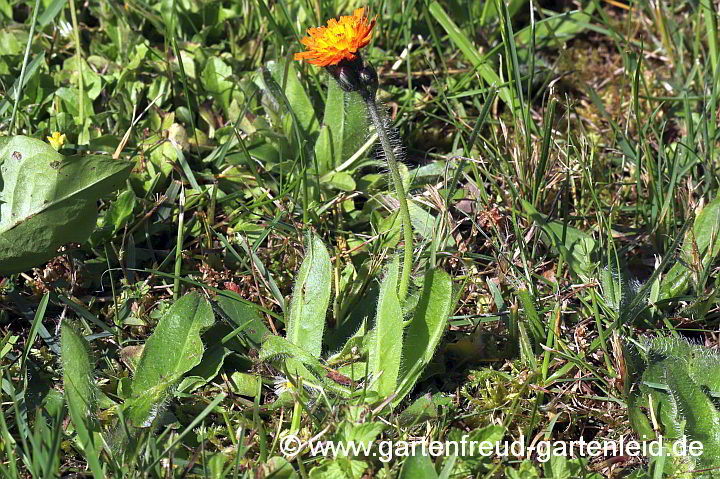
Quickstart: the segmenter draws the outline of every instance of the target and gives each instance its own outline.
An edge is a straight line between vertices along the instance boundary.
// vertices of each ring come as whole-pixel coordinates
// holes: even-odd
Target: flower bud
[[[343,60],[336,65],[329,65],[325,68],[335,79],[344,91],[349,92],[358,92],[364,97],[374,98],[377,90],[378,82],[377,74],[373,66],[368,63],[364,63],[359,54],[352,60]]]

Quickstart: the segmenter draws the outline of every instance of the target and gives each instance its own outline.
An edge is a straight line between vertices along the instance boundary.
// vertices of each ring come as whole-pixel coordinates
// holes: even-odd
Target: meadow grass
[[[610,440],[635,437],[628,415],[622,346],[659,331],[717,347],[717,272],[714,260],[680,247],[698,212],[716,198],[718,91],[717,6],[709,2],[555,2],[551,8],[520,0],[501,2],[262,0],[104,3],[90,0],[85,9],[71,2],[0,3],[1,132],[44,138],[58,130],[67,136],[64,153],[103,152],[136,162],[122,202],[115,192],[100,201],[100,225],[86,245],[70,245],[45,266],[0,279],[0,473],[7,477],[354,477],[662,477],[664,463],[644,458],[485,457],[467,454],[384,458],[377,442],[373,454],[335,457],[283,454],[281,444],[290,432],[303,441],[371,441],[522,440],[527,447],[541,441]],[[324,340],[325,365],[345,380],[356,349],[341,347],[376,306],[384,269],[404,246],[393,185],[360,105],[344,104],[353,150],[333,151],[329,164],[319,165],[317,146],[332,79],[321,69],[291,61],[307,28],[364,5],[377,17],[373,39],[362,55],[377,68],[379,108],[388,110],[396,138],[405,145],[400,165],[414,226],[414,266],[410,299],[429,265],[452,274],[456,304],[438,351],[410,394],[399,404],[367,398],[368,384],[358,384],[351,398],[299,379],[258,356],[263,338],[251,336],[243,318],[255,318],[270,335],[282,337],[294,283],[305,254],[302,236],[312,229],[326,245],[332,265],[332,305]],[[203,336],[206,351],[220,345],[188,374],[203,381],[182,383],[160,406],[163,419],[152,428],[125,434],[122,407],[138,357],[132,346],[143,345],[171,304],[196,289],[211,298],[216,319],[228,322]],[[88,431],[67,420],[57,326],[70,320],[90,343],[97,408]],[[684,290],[660,290],[661,278],[678,262],[689,272]],[[238,310],[223,308],[222,296],[236,300]]]

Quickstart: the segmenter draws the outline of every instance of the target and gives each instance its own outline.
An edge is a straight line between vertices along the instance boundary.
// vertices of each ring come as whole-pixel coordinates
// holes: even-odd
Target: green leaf
[[[551,452],[549,455],[549,459],[544,465],[545,473],[546,477],[554,479],[569,479],[571,476],[568,464],[568,458],[561,455],[556,455]]]
[[[349,93],[344,91],[336,81],[329,81],[328,92],[325,108],[321,136],[316,143],[316,157],[320,175],[322,175],[341,164],[355,154],[365,141],[369,127],[366,107],[360,95],[356,92]],[[322,138],[322,132],[326,132],[326,138]]]
[[[300,347],[315,357],[320,357],[326,316],[331,294],[331,276],[332,266],[329,255],[321,239],[316,234],[310,234],[306,241],[306,254],[297,276],[287,320],[287,339],[292,343]]]
[[[287,460],[280,456],[273,456],[264,464],[258,465],[255,472],[256,476],[254,477],[265,477],[275,479],[295,479],[299,478],[298,474],[295,471],[292,466]]]
[[[426,394],[419,397],[412,402],[402,413],[397,416],[397,420],[398,424],[405,426],[422,423],[429,420],[431,421],[436,420],[440,417],[442,408],[451,404],[452,399],[441,393],[436,393],[432,396]]]
[[[38,24],[41,28],[52,22],[59,13],[65,6],[67,2],[64,0],[53,0],[51,4],[38,16],[37,20]]]
[[[188,372],[187,376],[183,379],[178,387],[180,391],[190,392],[205,384],[215,378],[220,370],[226,357],[232,353],[231,349],[224,347],[219,343],[211,346],[204,354],[200,363]]]
[[[336,458],[329,458],[322,461],[321,465],[311,469],[308,477],[311,479],[361,479],[368,466],[366,462],[339,456]]]
[[[78,99],[79,93],[76,88],[60,87],[55,92],[55,96],[60,99],[64,107],[64,111],[68,113],[74,117],[76,121],[79,120],[79,103]],[[88,96],[88,92],[86,91],[83,96],[84,106],[84,113],[87,117],[91,117],[95,115],[92,101]]]
[[[202,78],[204,85],[208,92],[212,94],[220,104],[226,113],[230,103],[231,94],[234,87],[235,83],[232,79],[232,69],[220,58],[216,56],[211,56],[208,60],[202,74]]]
[[[217,295],[216,301],[221,310],[232,323],[234,327],[244,327],[240,333],[240,337],[246,339],[254,347],[259,347],[270,333],[263,320],[258,314],[255,308],[236,299],[227,296]]]
[[[702,456],[695,458],[680,455],[686,460],[697,461],[695,466],[710,467],[720,466],[720,414],[716,406],[720,392],[720,354],[703,346],[689,343],[685,340],[666,336],[659,336],[638,346],[631,343],[624,346],[625,363],[627,367],[626,391],[630,423],[640,438],[655,439],[655,431],[650,426],[650,420],[659,427],[659,432],[668,443],[684,439],[687,445],[692,441],[698,441],[703,444]]]
[[[132,382],[130,399],[126,403],[132,425],[136,427],[149,427],[156,416],[160,404],[166,399],[170,388],[180,380],[182,376],[200,363],[204,352],[204,347],[199,333],[214,324],[214,316],[210,304],[197,291],[183,297],[170,307],[160,320],[155,330],[146,343]]]
[[[693,273],[690,266],[696,269],[695,274],[700,274],[699,268],[706,269],[710,264],[720,253],[720,195],[702,209],[696,218],[692,230],[686,233],[680,255],[682,261],[678,261],[661,280],[659,299],[670,299],[685,294],[688,290]],[[695,259],[694,249],[700,257]],[[697,249],[693,247],[694,242]]]
[[[580,33],[586,30],[590,26],[592,19],[592,15],[597,5],[593,2],[589,2],[587,6],[584,10],[579,10],[564,12],[541,20],[536,23],[535,33],[537,46],[556,48],[561,46]],[[516,35],[516,41],[519,43],[530,43],[532,32],[530,28],[525,28]]]
[[[369,354],[369,370],[373,376],[370,390],[376,391],[382,398],[392,395],[396,390],[403,346],[403,315],[397,293],[397,283],[399,262],[397,256],[390,265],[386,276],[381,284],[377,311],[375,328],[371,332],[371,340]]]
[[[22,136],[0,137],[0,274],[9,274],[23,271],[40,264],[55,256],[58,247],[71,242],[83,243],[87,240],[95,225],[97,199],[114,190],[126,180],[132,167],[131,163],[95,155],[63,157],[49,145],[39,140]]]
[[[132,190],[125,190],[119,194],[117,199],[113,201],[106,214],[105,220],[105,224],[111,227],[114,234],[121,230],[130,219],[136,203],[136,196]]]
[[[406,479],[425,478],[432,479],[439,478],[431,458],[423,453],[426,451],[423,449],[421,453],[410,455],[403,464],[398,479]]]
[[[452,281],[450,276],[444,271],[439,269],[431,269],[426,272],[423,284],[423,289],[412,319],[407,330],[403,346],[402,363],[398,392],[395,402],[399,402],[414,386],[420,375],[432,358],[444,332],[453,307]]]
[[[513,467],[509,466],[506,466],[504,471],[507,478],[510,479],[539,479],[540,475],[530,460],[525,460],[518,466]]]
[[[283,360],[284,364],[276,364],[279,370],[284,368],[292,377],[299,377],[312,383],[317,384],[322,380],[325,387],[339,395],[346,396],[350,394],[349,390],[326,377],[328,369],[319,359],[311,355],[302,348],[297,346],[286,339],[278,336],[271,335],[266,338],[258,357],[260,361],[274,361]]]
[[[6,96],[0,104],[0,116],[4,116],[7,111],[12,105],[15,99],[16,93],[20,88],[24,89],[30,80],[34,78],[39,68],[45,65],[45,51],[35,56],[27,66],[22,86],[19,86],[20,78],[17,78]]]
[[[323,374],[326,369],[317,357],[311,355],[304,349],[290,342],[286,339],[278,336],[271,335],[266,338],[258,357],[259,361],[266,361],[284,358],[295,360],[296,362],[292,364],[292,368],[288,367],[288,372],[293,375],[299,374],[306,379],[316,381],[318,376],[309,372],[305,366],[314,370],[318,375]],[[299,366],[296,371],[295,365]]]
[[[702,444],[703,451],[700,463],[706,467],[715,467],[720,466],[720,412],[715,408],[714,400],[701,385],[680,368],[666,370],[666,380],[673,399],[681,416],[685,421],[685,430],[688,437]],[[716,363],[712,374],[717,375],[720,371]],[[678,358],[681,362],[686,358]]]
[[[528,218],[535,222],[541,229],[545,235],[544,237],[551,247],[557,251],[573,272],[585,282],[589,281],[594,267],[592,257],[596,244],[595,240],[589,235],[575,228],[566,225],[559,221],[548,221],[547,216],[540,213],[528,202],[523,199],[522,203]]]
[[[535,306],[534,297],[525,289],[518,289],[516,293],[523,305],[524,312],[530,326],[529,339],[531,339],[533,347],[536,348],[545,341],[546,333],[545,328],[542,322]]]
[[[307,94],[306,89],[298,79],[296,67],[292,61],[286,63],[282,61],[280,62],[269,62],[267,66],[270,71],[273,78],[282,89],[299,124],[300,128],[305,134],[317,132],[319,128],[319,123],[310,99]],[[276,97],[275,100],[279,105],[283,103],[282,99]]]
[[[420,235],[428,241],[432,241],[435,233],[436,235],[436,217],[428,212],[416,202],[408,199],[408,207],[414,232]],[[452,235],[447,235],[446,242],[448,246],[455,246],[455,240]],[[397,227],[400,228],[399,220]]]
[[[83,420],[95,414],[95,389],[93,381],[93,371],[90,347],[85,338],[76,331],[74,327],[70,325],[68,321],[63,321],[61,328],[61,345],[63,368],[63,382],[66,399],[68,403],[73,405],[74,410],[78,412]],[[79,418],[72,418],[74,423]]]
[[[92,420],[96,413],[96,387],[94,383],[94,373],[92,357],[89,344],[79,332],[65,320],[61,326],[61,356],[63,367],[63,379],[64,393],[71,419],[78,435],[78,439],[94,477],[98,479],[106,477],[99,461],[98,449],[94,441],[94,430]]]
[[[322,174],[330,170],[334,160],[334,150],[335,146],[331,134],[331,129],[329,125],[323,124],[321,128],[315,144],[315,157],[318,167],[318,171]]]
[[[356,184],[354,180],[350,174],[346,172],[337,172],[329,175],[324,181],[332,187],[339,190],[344,191],[354,191],[356,188]]]
[[[229,385],[233,393],[235,394],[247,396],[255,396],[262,386],[262,379],[260,375],[234,371],[229,378]]]
[[[377,437],[386,427],[384,423],[378,421],[376,422],[367,422],[362,424],[358,424],[351,422],[346,422],[340,427],[336,438],[349,445],[350,443],[363,444],[368,448]]]

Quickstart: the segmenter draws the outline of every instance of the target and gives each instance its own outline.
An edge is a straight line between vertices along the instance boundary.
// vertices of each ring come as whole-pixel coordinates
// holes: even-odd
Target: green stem
[[[30,30],[26,47],[22,66],[20,76],[17,83],[17,89],[14,91],[15,95],[15,99],[8,131],[9,134],[12,135],[16,117],[18,106],[20,101],[25,79],[25,75],[31,47],[32,39],[34,35],[40,1],[36,0],[33,10],[33,16],[31,21]]]
[[[184,234],[184,217],[185,201],[184,186],[181,190],[179,202],[178,221],[178,228],[175,255],[176,253],[174,275],[173,299],[178,300],[180,296],[180,277],[182,269],[182,254]]]
[[[302,415],[302,410],[301,399],[299,394],[294,394],[294,401],[293,414],[291,422],[290,433],[293,434],[299,431],[301,423]],[[301,382],[298,382],[298,388],[302,388]]]
[[[71,19],[73,26],[74,36],[76,51],[76,61],[79,77],[79,98],[78,102],[79,124],[81,127],[81,137],[84,126],[84,87],[82,63],[82,55],[79,31],[75,7],[74,0],[69,0],[71,15]]]
[[[413,235],[411,222],[408,205],[399,170],[397,161],[384,123],[380,117],[375,99],[368,95],[363,95],[370,118],[374,125],[387,160],[392,176],[395,188],[397,198],[400,204],[400,213],[402,217],[404,241],[405,244],[402,274],[399,286],[398,297],[401,302],[405,300],[408,291],[410,274],[412,266],[412,259],[413,247],[412,243]]]

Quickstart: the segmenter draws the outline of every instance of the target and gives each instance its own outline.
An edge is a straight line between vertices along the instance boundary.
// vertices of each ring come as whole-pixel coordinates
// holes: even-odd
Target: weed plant
[[[720,205],[718,186],[718,6],[712,1],[639,2],[413,1],[291,0],[77,2],[0,2],[0,474],[4,477],[486,477],[714,477],[718,464],[717,356]],[[663,435],[668,441],[660,454],[633,455],[495,454],[449,450],[439,454],[409,454],[380,442],[517,441],[527,449],[544,441],[649,441]],[[671,451],[682,437],[703,442],[705,454],[697,458]],[[366,451],[313,455],[312,446],[366,444]],[[318,25],[328,25],[335,42],[321,44]]]

